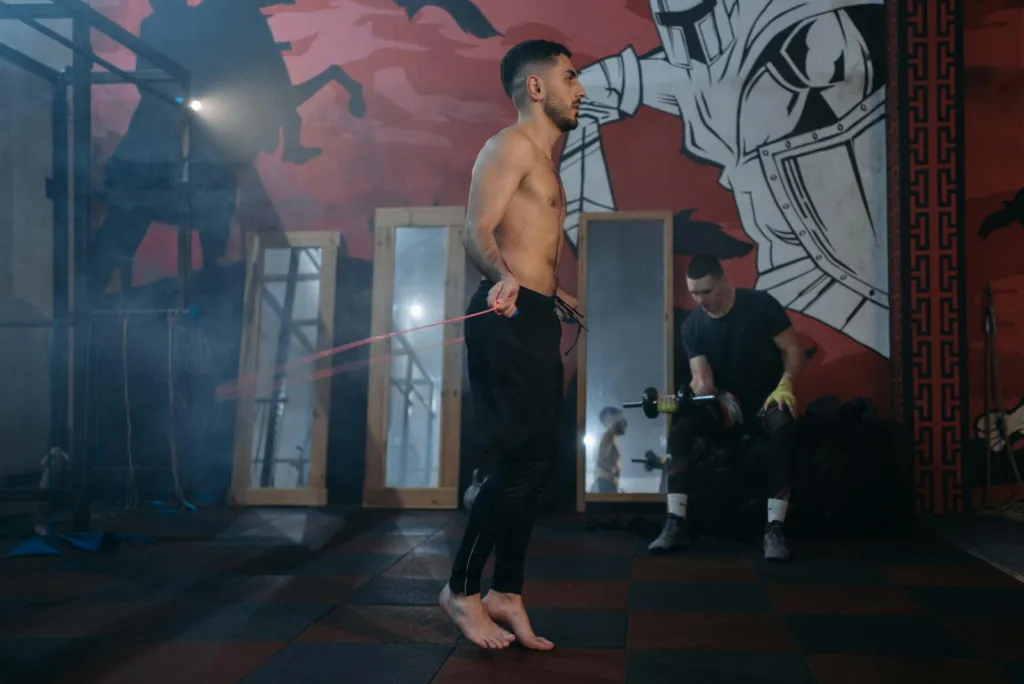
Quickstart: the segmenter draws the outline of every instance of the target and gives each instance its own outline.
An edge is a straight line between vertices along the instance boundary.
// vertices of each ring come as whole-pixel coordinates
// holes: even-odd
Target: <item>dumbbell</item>
[[[643,459],[631,459],[633,463],[642,464],[647,472],[651,472],[653,470],[663,470],[665,467],[665,460],[657,456],[655,452],[651,450],[647,450]]]
[[[646,388],[640,401],[622,403],[623,408],[641,408],[647,418],[654,419],[663,414],[675,413],[682,407],[696,403],[711,403],[719,400],[719,395],[715,394],[703,395],[695,395],[691,387],[687,386],[678,390],[673,394],[660,394],[654,386]]]

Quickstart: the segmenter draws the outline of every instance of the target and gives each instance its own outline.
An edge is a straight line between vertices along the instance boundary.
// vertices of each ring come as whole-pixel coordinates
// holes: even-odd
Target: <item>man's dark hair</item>
[[[552,62],[561,55],[571,58],[572,54],[565,46],[555,42],[540,39],[523,41],[511,48],[502,59],[500,67],[501,82],[505,92],[517,106],[521,106],[525,100],[525,82],[528,75],[528,70],[535,64],[543,62]]]
[[[599,420],[603,423],[607,423],[611,419],[617,420],[623,416],[623,412],[619,407],[610,406],[602,409],[599,415]]]
[[[721,264],[716,256],[706,255],[698,255],[692,258],[687,267],[686,273],[686,277],[692,280],[698,280],[708,276],[713,276],[720,279],[724,272]]]

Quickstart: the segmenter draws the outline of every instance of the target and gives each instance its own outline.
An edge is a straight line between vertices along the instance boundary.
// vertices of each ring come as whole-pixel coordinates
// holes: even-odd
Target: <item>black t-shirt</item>
[[[733,393],[738,399],[746,416],[755,414],[778,384],[784,370],[782,354],[773,339],[791,326],[787,313],[775,298],[767,292],[736,288],[734,307],[722,318],[713,318],[701,309],[691,312],[681,326],[682,342],[689,359],[706,356],[712,369],[716,390]]]

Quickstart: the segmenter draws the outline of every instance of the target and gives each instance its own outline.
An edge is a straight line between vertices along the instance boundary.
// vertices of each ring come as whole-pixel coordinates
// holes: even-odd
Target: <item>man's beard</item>
[[[566,133],[577,128],[579,124],[578,118],[572,115],[572,109],[560,107],[549,99],[545,99],[543,106],[543,111],[562,133]]]

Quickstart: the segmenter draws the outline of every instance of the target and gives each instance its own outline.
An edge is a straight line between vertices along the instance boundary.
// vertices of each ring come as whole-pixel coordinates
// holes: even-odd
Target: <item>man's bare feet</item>
[[[506,648],[515,640],[515,636],[497,625],[488,615],[479,594],[468,596],[454,594],[446,583],[439,596],[439,605],[467,639],[481,648],[494,650]]]
[[[536,650],[552,650],[555,646],[551,641],[535,634],[525,609],[521,595],[498,592],[491,589],[482,602],[487,613],[494,622],[506,625],[511,628],[519,642],[525,648]]]

